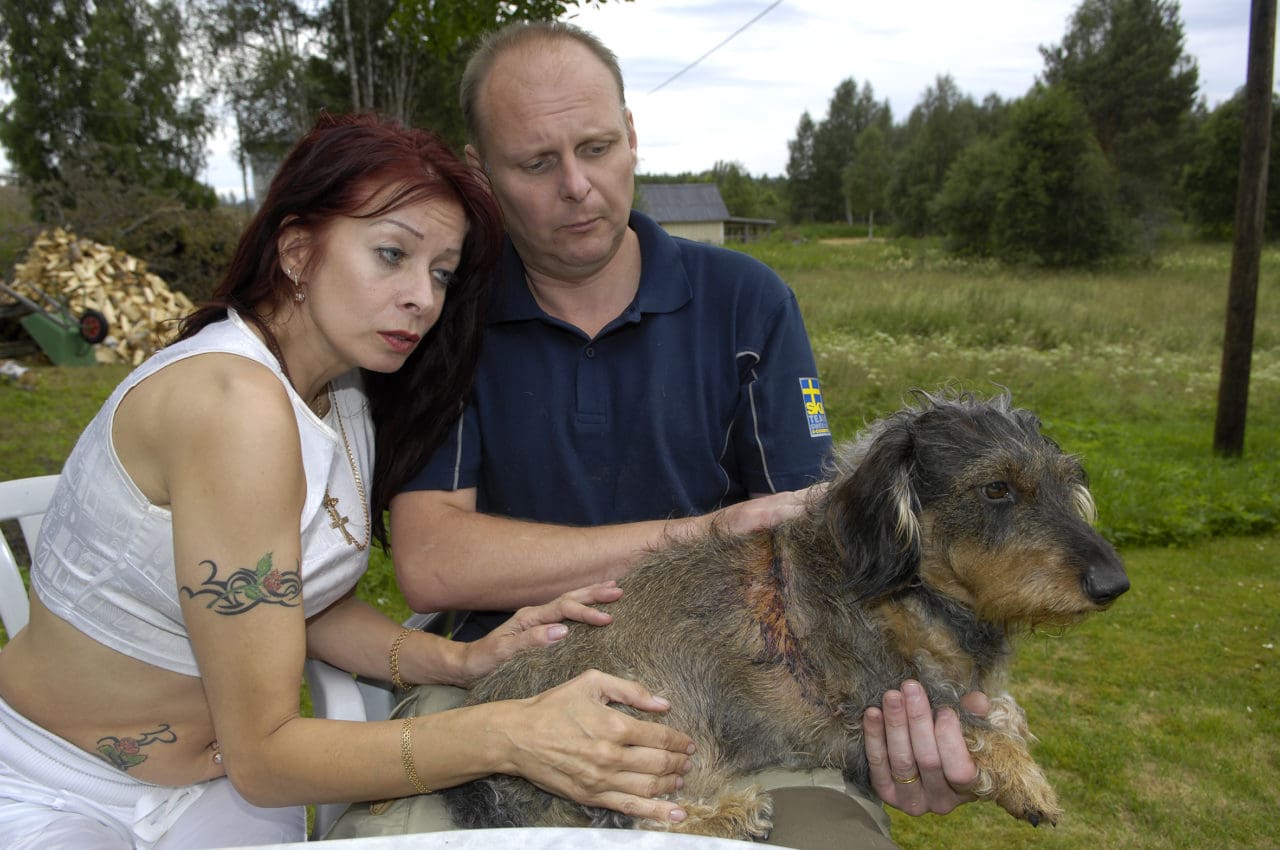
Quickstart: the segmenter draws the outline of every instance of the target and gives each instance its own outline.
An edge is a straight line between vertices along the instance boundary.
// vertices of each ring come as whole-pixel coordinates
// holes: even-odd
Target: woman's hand
[[[598,626],[612,623],[612,616],[591,605],[617,601],[623,593],[616,583],[611,581],[592,585],[568,592],[545,604],[520,609],[507,621],[480,640],[458,645],[462,652],[461,673],[462,684],[465,688],[523,649],[550,645],[564,637],[569,630],[563,621],[570,620]]]
[[[924,688],[918,683],[910,680],[903,683],[901,691],[887,691],[883,698],[882,709],[869,708],[864,715],[865,744],[873,788],[884,802],[910,815],[945,814],[962,804],[976,799],[971,789],[977,778],[977,769],[967,748],[959,718],[953,709],[943,707],[938,711],[936,721]],[[985,716],[990,705],[986,695],[975,691],[960,698],[964,709]]]
[[[519,775],[548,792],[585,804],[604,807],[633,816],[665,822],[682,822],[686,813],[671,801],[655,799],[681,789],[684,775],[692,767],[693,740],[676,730],[657,723],[639,720],[607,706],[616,702],[647,712],[666,712],[671,705],[636,683],[591,670],[572,680],[532,698],[508,703],[520,715],[501,729],[510,743],[509,762],[501,772]]]

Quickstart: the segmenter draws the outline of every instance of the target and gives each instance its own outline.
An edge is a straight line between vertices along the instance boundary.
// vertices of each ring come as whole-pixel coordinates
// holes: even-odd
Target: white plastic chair
[[[308,659],[304,666],[304,675],[310,691],[315,716],[330,719],[359,721],[388,719],[397,701],[390,683],[354,676],[317,659]],[[349,805],[348,803],[315,804],[311,840],[321,840]],[[440,611],[413,615],[404,624],[406,628],[423,629],[436,624],[442,615]]]
[[[58,478],[56,474],[0,482],[0,521],[17,519],[28,551],[33,552],[41,522],[52,497]],[[9,640],[26,625],[29,619],[29,599],[15,557],[6,540],[0,534],[0,616]]]

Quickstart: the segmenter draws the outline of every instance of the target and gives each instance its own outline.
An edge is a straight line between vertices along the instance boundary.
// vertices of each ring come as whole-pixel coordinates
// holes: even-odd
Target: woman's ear
[[[305,229],[299,226],[290,224],[287,218],[277,239],[277,250],[282,270],[291,280],[295,280],[307,266],[310,254],[310,240],[309,235]]]

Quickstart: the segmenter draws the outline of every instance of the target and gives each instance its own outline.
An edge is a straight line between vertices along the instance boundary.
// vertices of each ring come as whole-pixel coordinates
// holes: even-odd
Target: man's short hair
[[[508,51],[531,43],[574,42],[582,45],[601,61],[615,80],[621,106],[625,110],[625,97],[623,77],[616,55],[596,36],[572,24],[559,21],[517,21],[486,34],[470,58],[462,76],[459,95],[461,108],[468,136],[472,143],[479,147],[480,118],[477,112],[477,103],[480,89],[498,58]]]

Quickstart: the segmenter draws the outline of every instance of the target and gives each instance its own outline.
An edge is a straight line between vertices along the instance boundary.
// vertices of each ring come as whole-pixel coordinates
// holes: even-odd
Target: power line
[[[654,94],[690,70],[752,25],[780,4],[782,0],[775,1],[708,51],[673,75],[653,89],[647,94]]]

